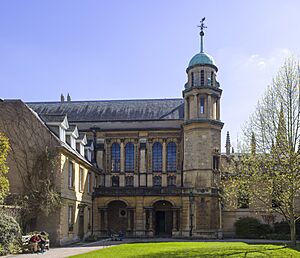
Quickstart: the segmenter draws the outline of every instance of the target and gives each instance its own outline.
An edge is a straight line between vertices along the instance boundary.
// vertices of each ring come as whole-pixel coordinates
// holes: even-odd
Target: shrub
[[[267,234],[268,234],[272,233],[272,229],[270,225],[261,223],[258,219],[251,217],[242,217],[244,218],[239,218],[235,223],[236,235],[237,237],[246,238],[265,238]]]
[[[14,253],[19,251],[21,246],[21,232],[19,224],[18,224],[14,218],[3,213],[1,213],[0,216],[0,243],[2,247],[2,250],[0,247],[0,251],[4,254],[9,253]]]

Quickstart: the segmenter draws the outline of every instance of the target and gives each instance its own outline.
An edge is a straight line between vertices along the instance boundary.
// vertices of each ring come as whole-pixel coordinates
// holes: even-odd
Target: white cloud
[[[224,150],[226,131],[230,131],[231,137],[236,150],[236,140],[237,136],[241,131],[241,127],[245,122],[254,110],[257,102],[261,97],[267,86],[272,82],[272,78],[276,75],[278,71],[283,64],[285,59],[286,58],[292,55],[291,51],[285,47],[280,49],[273,49],[264,55],[256,53],[248,54],[244,53],[241,49],[221,49],[216,57],[220,71],[219,72],[219,80],[223,89],[222,106],[222,119],[225,123],[222,135],[222,149]]]

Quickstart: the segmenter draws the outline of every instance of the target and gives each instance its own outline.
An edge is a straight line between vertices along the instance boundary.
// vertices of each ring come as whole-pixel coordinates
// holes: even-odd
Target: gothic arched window
[[[200,75],[200,81],[202,87],[204,84],[204,70],[201,70]]]
[[[113,143],[111,147],[111,170],[114,172],[119,172],[120,170],[120,145],[117,143]]]
[[[125,171],[128,172],[133,172],[134,170],[134,144],[130,142],[131,143],[127,143],[125,147]]]
[[[162,144],[158,142],[155,142],[152,147],[152,170],[155,172],[161,172],[162,170]]]
[[[176,163],[176,154],[177,152],[176,143],[172,142],[169,142],[167,145],[167,170],[168,172],[172,172],[176,171],[177,168]]]

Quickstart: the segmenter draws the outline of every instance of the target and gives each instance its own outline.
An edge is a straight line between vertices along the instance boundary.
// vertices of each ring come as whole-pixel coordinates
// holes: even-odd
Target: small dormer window
[[[72,148],[76,150],[76,139],[72,136],[70,136],[70,144]]]
[[[200,81],[202,87],[204,84],[204,70],[201,70],[200,75]]]
[[[66,140],[65,130],[61,127],[59,127],[59,137],[62,142],[65,142]]]
[[[79,146],[79,151],[82,156],[84,156],[84,146],[85,145],[81,144]]]

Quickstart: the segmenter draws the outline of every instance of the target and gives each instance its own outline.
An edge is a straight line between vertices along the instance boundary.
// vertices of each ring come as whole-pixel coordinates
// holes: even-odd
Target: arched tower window
[[[200,97],[200,107],[199,108],[200,114],[204,114],[205,112],[205,101],[204,97]]]
[[[176,144],[177,143],[171,142],[167,144],[167,170],[168,172],[172,172],[176,171],[176,155],[177,151]]]
[[[127,143],[125,147],[125,171],[128,172],[133,172],[134,170],[134,144],[130,142],[131,143]]]
[[[191,85],[193,88],[194,84],[194,74],[195,73],[191,72]]]
[[[211,86],[214,86],[214,72],[211,72]]]
[[[153,172],[161,172],[162,170],[162,144],[158,142],[155,142],[152,147],[152,168]]]
[[[204,84],[204,70],[201,70],[200,75],[200,81],[202,87]]]
[[[119,172],[120,170],[120,145],[117,143],[113,143],[111,147],[111,168],[113,172]]]

